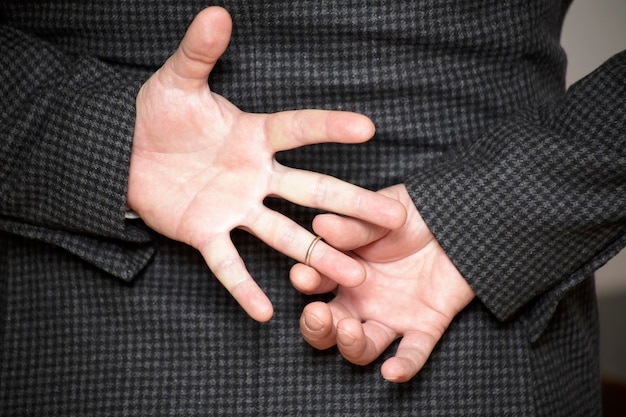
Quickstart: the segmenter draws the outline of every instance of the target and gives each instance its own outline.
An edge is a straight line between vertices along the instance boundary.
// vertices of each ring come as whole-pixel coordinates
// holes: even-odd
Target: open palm
[[[406,206],[408,214],[406,222],[400,229],[390,230],[353,219],[330,215],[319,215],[313,227],[329,244],[346,251],[350,250],[366,271],[366,280],[359,286],[350,288],[339,285],[336,289],[336,297],[328,303],[316,302],[306,306],[301,319],[301,332],[308,343],[321,350],[336,344],[344,357],[352,363],[364,365],[376,359],[395,339],[402,337],[396,355],[384,362],[381,372],[388,381],[403,382],[409,380],[421,369],[453,318],[474,298],[475,294],[439,245],[419,214],[403,185],[398,185],[380,192],[397,199]],[[315,272],[299,264],[292,271],[292,281],[298,289],[311,293],[331,289],[335,285],[323,276],[315,277]]]
[[[405,215],[403,207],[393,200],[325,175],[281,166],[274,158],[276,152],[315,143],[328,142],[359,143],[368,140],[374,134],[374,126],[367,117],[353,113],[315,110],[304,110],[267,114],[244,113],[226,99],[212,92],[209,87],[208,78],[216,62],[226,49],[230,38],[232,23],[229,14],[220,7],[210,7],[201,12],[193,21],[175,54],[142,86],[137,98],[137,114],[129,176],[128,205],[151,227],[164,235],[188,244],[198,249],[216,276],[250,315],[261,322],[273,316],[271,303],[249,274],[230,238],[230,233],[235,227],[247,230],[274,248],[295,259],[302,260],[313,235],[290,219],[264,206],[263,201],[267,196],[278,196],[295,203],[361,218],[391,227],[401,224]],[[316,268],[344,285],[358,285],[364,278],[363,267],[349,257],[327,245],[321,244],[310,261]]]

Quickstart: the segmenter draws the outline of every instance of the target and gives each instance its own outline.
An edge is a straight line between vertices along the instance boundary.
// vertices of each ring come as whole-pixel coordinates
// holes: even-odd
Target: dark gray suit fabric
[[[287,271],[292,262],[243,232],[232,234],[249,268],[275,304],[276,316],[267,324],[252,323],[213,277],[195,250],[154,234],[138,221],[124,220],[126,182],[134,119],[134,97],[142,82],[174,51],[192,17],[207,3],[196,1],[107,1],[0,1],[0,72],[0,415],[295,415],[380,416],[384,415],[599,416],[598,326],[591,272],[624,246],[626,237],[625,54],[619,55],[565,94],[563,78],[565,57],[558,45],[559,27],[567,5],[556,1],[468,2],[403,1],[225,2],[235,21],[232,43],[211,79],[212,88],[245,110],[263,112],[305,107],[345,109],[366,113],[378,124],[376,138],[363,146],[319,145],[280,154],[279,159],[289,165],[325,172],[373,189],[404,182],[443,247],[477,292],[479,298],[456,318],[421,373],[410,384],[386,384],[378,374],[383,358],[367,367],[351,366],[334,351],[316,352],[301,341],[297,327],[300,310],[311,299],[297,294],[288,284]],[[268,204],[308,225],[314,213],[273,199]]]

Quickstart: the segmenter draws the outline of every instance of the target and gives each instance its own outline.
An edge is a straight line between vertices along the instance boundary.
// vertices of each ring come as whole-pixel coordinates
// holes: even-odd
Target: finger
[[[305,294],[321,294],[331,292],[337,287],[337,283],[324,276],[320,275],[318,271],[311,267],[301,263],[297,263],[290,269],[290,280],[295,289]]]
[[[220,7],[209,7],[200,12],[191,23],[178,49],[166,63],[164,67],[170,85],[183,89],[206,86],[209,75],[218,60],[226,49],[230,40],[232,28],[232,21],[227,11]]]
[[[422,369],[437,343],[439,338],[425,332],[415,331],[404,335],[399,345],[395,356],[385,361],[381,369],[381,373],[384,378],[391,382],[406,382],[411,379]]]
[[[305,262],[310,251],[309,265],[314,268],[321,274],[344,286],[353,287],[361,284],[365,278],[365,270],[360,263],[346,254],[335,249],[322,241],[318,241],[313,248],[312,245],[315,236],[292,220],[274,211],[267,209],[263,209],[245,227],[256,236],[270,246],[282,253],[300,262]]]
[[[325,210],[363,220],[392,230],[403,225],[406,219],[406,209],[398,200],[357,186],[330,176],[303,170],[294,169],[280,166],[276,170],[278,174],[275,181],[271,185],[270,192],[299,205]]]
[[[273,314],[273,308],[271,302],[250,275],[232,242],[229,235],[225,234],[213,238],[199,247],[199,249],[208,266],[222,284],[247,313],[254,319],[258,321],[263,322],[270,320]]]
[[[365,365],[370,363],[380,356],[384,351],[396,339],[397,334],[386,326],[374,321],[367,321],[363,323],[354,318],[347,318],[337,322],[337,345],[339,350],[344,358],[352,363],[359,365]]]
[[[373,136],[375,129],[373,122],[366,116],[350,112],[307,109],[281,112],[268,115],[265,122],[266,133],[275,152],[287,150],[307,145],[327,142],[350,143],[359,143],[367,141]]]
[[[340,216],[333,214],[320,214],[315,217],[313,221],[313,229],[317,234],[321,236],[331,245],[339,250],[348,251],[360,248],[382,238],[390,231],[389,228],[383,227],[354,218]]]
[[[335,322],[352,316],[341,304],[331,301],[330,303],[318,302],[314,302],[307,305],[304,309],[300,319],[300,327],[301,333],[306,342],[310,344],[314,348],[322,350],[332,347],[336,344],[336,329]]]

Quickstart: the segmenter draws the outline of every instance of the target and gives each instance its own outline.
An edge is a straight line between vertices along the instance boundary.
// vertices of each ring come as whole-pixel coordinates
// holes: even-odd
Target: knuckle
[[[361,193],[356,193],[353,197],[353,209],[355,213],[360,214],[361,214],[363,209],[364,209],[363,198],[363,194]]]
[[[279,238],[281,243],[285,245],[289,245],[293,244],[296,239],[297,234],[296,229],[294,226],[290,226],[283,228],[284,229],[279,232]]]
[[[329,187],[328,180],[325,176],[320,176],[315,183],[312,191],[313,203],[318,207],[323,205],[327,201]]]
[[[233,256],[229,256],[218,260],[214,266],[215,272],[222,272],[233,269],[235,266],[239,264],[238,259],[237,259]]]

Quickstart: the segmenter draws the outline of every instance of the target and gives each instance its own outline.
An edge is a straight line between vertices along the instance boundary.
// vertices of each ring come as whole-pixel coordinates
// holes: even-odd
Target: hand
[[[271,303],[249,274],[230,238],[231,229],[241,228],[252,233],[274,248],[295,259],[302,261],[314,236],[291,220],[265,207],[262,201],[268,196],[279,196],[295,203],[352,216],[390,227],[402,225],[406,214],[403,207],[392,200],[328,176],[289,168],[278,164],[273,156],[276,152],[315,143],[327,142],[360,143],[369,139],[375,131],[372,122],[364,116],[352,113],[311,110],[285,112],[268,115],[244,113],[224,98],[211,92],[208,83],[209,74],[229,43],[232,24],[229,14],[223,8],[211,7],[204,10],[195,18],[176,52],[142,87],[137,98],[137,114],[129,175],[128,204],[153,229],[166,236],[187,243],[200,251],[212,271],[251,317],[260,321],[270,320],[273,311]],[[364,270],[358,262],[325,244],[318,244],[309,263],[327,276],[346,286],[359,285],[364,278]]]
[[[452,320],[476,295],[449,259],[424,222],[403,185],[398,185],[380,192],[397,199],[407,208],[408,215],[405,224],[399,229],[391,230],[354,219],[328,214],[316,216],[313,229],[330,244],[345,251],[352,250],[353,255],[366,269],[366,279],[362,285],[352,288],[342,286],[336,287],[336,297],[328,303],[315,302],[306,306],[300,319],[300,329],[305,340],[315,348],[326,349],[336,344],[342,355],[353,364],[365,365],[374,360],[398,337],[402,337],[395,356],[386,360],[381,369],[384,378],[393,382],[409,381],[422,367]],[[337,285],[311,268],[299,263],[292,268],[291,279],[296,288],[306,293],[317,293],[330,291]]]

